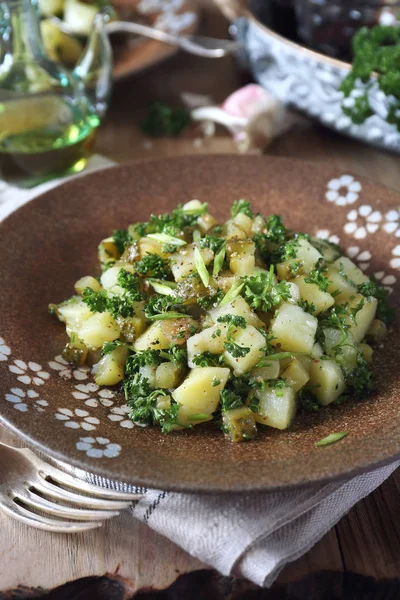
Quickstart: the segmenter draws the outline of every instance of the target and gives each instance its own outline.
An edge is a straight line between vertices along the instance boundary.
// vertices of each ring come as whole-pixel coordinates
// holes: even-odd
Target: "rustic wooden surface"
[[[0,591],[21,584],[49,588],[80,577],[118,572],[131,581],[133,590],[151,585],[160,588],[170,585],[179,574],[203,568],[202,564],[147,527],[136,521],[127,513],[105,525],[101,530],[77,535],[50,534],[31,529],[0,515]],[[119,162],[137,159],[184,154],[236,152],[233,142],[223,130],[218,130],[215,137],[205,140],[195,131],[178,139],[163,139],[148,141],[140,131],[139,124],[148,103],[155,100],[178,103],[181,92],[208,94],[217,102],[222,100],[233,90],[246,81],[247,76],[239,71],[232,59],[211,61],[180,55],[146,73],[118,84],[114,92],[112,107],[98,135],[97,151]],[[397,473],[366,499],[359,504],[305,556],[285,568],[278,582],[288,582],[320,570],[350,571],[378,578],[397,578],[400,573],[400,522],[398,516],[400,509],[400,473]],[[311,125],[289,133],[278,140],[268,149],[268,153],[330,163],[343,170],[358,174],[400,190],[399,158],[343,138],[315,125]],[[211,35],[225,35],[227,26],[206,2],[203,27]],[[0,440],[10,439],[10,434],[0,428]]]

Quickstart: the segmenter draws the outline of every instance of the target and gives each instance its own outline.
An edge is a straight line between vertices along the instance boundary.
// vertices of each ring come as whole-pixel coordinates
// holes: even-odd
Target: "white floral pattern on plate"
[[[46,407],[49,405],[47,401],[40,398],[38,393],[34,389],[29,389],[26,391],[19,388],[11,388],[9,393],[5,394],[5,400],[13,404],[13,407],[21,412],[28,412],[29,408],[33,408],[39,412],[44,412]]]
[[[356,209],[352,209],[347,215],[347,221],[344,227],[345,233],[351,235],[356,239],[365,239],[369,233],[372,234],[378,231],[380,222],[382,221],[382,215],[380,211],[376,210],[374,211],[370,205],[363,205]]]
[[[339,244],[340,243],[340,239],[337,235],[333,234],[331,234],[329,230],[325,229],[321,230],[316,231],[316,237],[320,239],[328,241],[335,244]]]
[[[357,262],[360,269],[364,271],[368,269],[370,265],[370,261],[372,257],[371,253],[367,250],[360,250],[360,247],[356,246],[350,246],[346,251],[349,258]]]
[[[96,429],[96,426],[100,424],[100,420],[96,417],[92,417],[88,411],[79,408],[75,409],[63,408],[59,408],[57,413],[55,414],[55,418],[60,421],[64,423],[65,427],[73,429],[77,429],[81,428],[87,431],[92,431]]]
[[[393,257],[390,261],[390,266],[396,269],[400,269],[400,245],[397,245],[393,248],[392,253]]]
[[[390,294],[393,290],[392,285],[393,285],[397,282],[397,278],[392,274],[388,273],[384,271],[380,271],[373,273],[374,277]]]
[[[88,379],[90,373],[90,369],[88,366],[76,367],[67,362],[61,355],[57,355],[52,362],[51,360],[48,364],[51,369],[56,371],[60,377],[67,380],[73,378],[79,381]]]
[[[400,214],[399,210],[393,209],[389,211],[384,215],[384,223],[382,227],[384,231],[390,234],[393,234],[396,238],[400,237]]]
[[[93,382],[85,384],[79,384],[75,385],[72,394],[77,400],[84,400],[84,404],[89,407],[96,408],[100,405],[107,407],[112,407],[115,401],[111,400],[115,397],[115,392],[106,388],[100,389],[98,385]],[[98,397],[93,397],[96,393]]]
[[[48,372],[42,370],[42,366],[36,362],[30,361],[27,363],[21,360],[15,359],[13,364],[9,365],[9,370],[15,374],[17,374],[17,380],[27,385],[33,384],[39,386],[43,385],[50,376]]]
[[[98,437],[95,438],[91,437],[81,437],[76,444],[77,450],[85,452],[88,457],[93,458],[113,458],[118,457],[121,451],[121,447],[119,444],[111,443],[108,438]]]
[[[6,345],[5,341],[1,336],[0,339],[0,361],[8,361],[11,354],[11,350],[9,346]]]
[[[107,416],[110,421],[118,423],[120,427],[128,429],[132,429],[134,426],[133,422],[128,418],[130,412],[130,408],[125,404],[120,406],[112,408],[110,412]]]
[[[359,194],[362,188],[360,183],[354,179],[354,177],[350,175],[342,175],[341,177],[332,179],[328,182],[325,197],[327,201],[334,203],[338,206],[344,206],[355,203],[358,200]]]

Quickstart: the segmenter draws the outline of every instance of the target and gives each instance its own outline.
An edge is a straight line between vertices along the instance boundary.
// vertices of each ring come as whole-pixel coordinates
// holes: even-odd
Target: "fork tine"
[[[15,492],[15,497],[30,507],[45,513],[59,517],[69,519],[84,521],[85,520],[91,521],[108,519],[119,515],[119,511],[101,510],[70,507],[53,502],[41,497],[29,490],[25,489],[21,489]]]
[[[27,525],[43,530],[55,532],[69,533],[82,532],[90,529],[94,529],[102,526],[102,523],[93,521],[89,522],[67,521],[52,519],[33,513],[23,507],[18,505],[10,499],[8,499],[4,498],[0,498],[0,506],[4,512],[13,518]]]
[[[97,497],[91,497],[61,488],[45,479],[40,479],[31,483],[27,482],[32,488],[41,494],[48,496],[56,500],[60,500],[88,508],[103,510],[115,510],[119,511],[129,507],[131,504],[131,500],[124,501],[122,500],[110,500]]]
[[[143,494],[135,492],[123,492],[102,488],[98,486],[76,478],[48,464],[34,456],[36,465],[38,466],[39,474],[43,479],[50,477],[62,485],[65,485],[79,492],[83,492],[103,499],[130,501],[138,500],[142,498]]]

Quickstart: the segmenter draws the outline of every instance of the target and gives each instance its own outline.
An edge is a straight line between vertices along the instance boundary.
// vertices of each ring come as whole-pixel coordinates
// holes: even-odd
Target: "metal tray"
[[[341,110],[344,96],[339,87],[351,68],[351,64],[311,50],[280,35],[259,21],[250,9],[248,0],[214,0],[231,22],[231,34],[243,43],[242,58],[252,73],[256,80],[283,102],[319,121],[324,125],[339,132],[381,148],[400,153],[400,134],[395,125],[387,123],[385,119],[388,111],[390,100],[379,88],[376,82],[370,87],[369,100],[375,114],[358,126]]]

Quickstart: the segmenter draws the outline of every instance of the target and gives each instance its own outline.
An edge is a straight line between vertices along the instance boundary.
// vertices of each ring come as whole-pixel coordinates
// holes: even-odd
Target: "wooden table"
[[[200,562],[134,519],[128,513],[108,523],[101,530],[79,535],[65,535],[45,533],[26,527],[0,515],[0,591],[22,584],[49,588],[83,576],[118,572],[131,581],[133,590],[151,585],[158,588],[168,586],[181,573],[203,568]],[[205,140],[195,131],[178,139],[161,139],[149,141],[140,131],[139,124],[148,103],[157,100],[177,103],[182,92],[209,94],[217,103],[246,81],[247,76],[239,71],[233,60],[208,61],[180,54],[170,61],[136,77],[122,82],[116,86],[110,111],[98,135],[97,151],[119,162],[126,162],[130,160],[183,154],[218,153],[235,153],[236,149],[227,133],[219,129],[215,137]],[[291,582],[309,573],[322,570],[359,573],[380,579],[398,577],[400,573],[400,522],[398,518],[400,507],[400,476],[398,472],[366,499],[361,502],[305,556],[286,567],[279,578],[279,582]],[[320,127],[309,124],[306,128],[286,134],[268,149],[268,153],[330,163],[343,170],[365,176],[400,191],[399,158],[338,136]],[[228,26],[206,2],[203,27],[211,35],[225,35]],[[0,428],[0,439],[9,439],[9,434]]]

